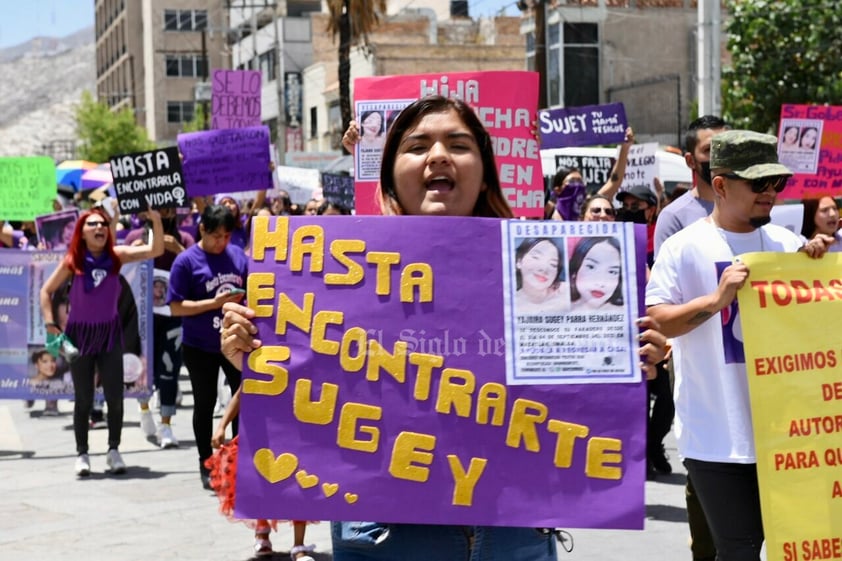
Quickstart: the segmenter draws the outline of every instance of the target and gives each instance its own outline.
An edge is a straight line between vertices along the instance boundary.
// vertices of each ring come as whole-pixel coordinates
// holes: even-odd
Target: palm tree
[[[387,8],[387,0],[327,0],[330,17],[327,31],[333,35],[334,39],[339,35],[339,56],[338,75],[340,108],[343,126],[343,130],[347,129],[348,125],[352,118],[350,94],[350,46],[360,43],[367,47],[369,43],[369,35],[380,22],[380,17],[386,14]]]

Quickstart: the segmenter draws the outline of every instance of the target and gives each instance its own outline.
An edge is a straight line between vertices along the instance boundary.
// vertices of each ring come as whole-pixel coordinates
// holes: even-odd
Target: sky
[[[94,24],[94,0],[0,0],[0,48],[16,45],[38,36],[50,36],[59,37],[67,35]],[[502,9],[505,15],[519,15],[514,0],[469,0],[469,12],[472,17],[495,15]]]
[[[64,36],[94,24],[94,0],[0,0],[0,48],[16,45],[38,36]]]

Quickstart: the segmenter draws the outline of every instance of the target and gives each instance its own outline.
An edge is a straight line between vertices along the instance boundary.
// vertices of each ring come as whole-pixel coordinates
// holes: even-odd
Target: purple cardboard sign
[[[379,522],[643,529],[644,509],[645,431],[645,383],[506,386],[502,241],[500,220],[475,218],[338,216],[334,217],[272,217],[255,219],[247,296],[264,346],[248,356],[243,372],[236,507],[237,517],[316,520],[375,520]]]
[[[595,105],[565,108],[551,109],[539,111],[539,127],[542,149],[582,146],[592,146],[604,144],[615,144],[623,142],[627,123],[624,106],[621,102],[603,105]]]
[[[233,192],[256,190],[266,190],[272,188],[269,130],[266,125],[239,129],[225,129],[178,134],[179,151],[183,154],[182,168],[187,191],[191,197]]]
[[[262,78],[260,70],[238,70],[216,69],[212,73],[212,84],[211,125],[213,129],[240,128],[257,126],[261,125],[261,84]]]

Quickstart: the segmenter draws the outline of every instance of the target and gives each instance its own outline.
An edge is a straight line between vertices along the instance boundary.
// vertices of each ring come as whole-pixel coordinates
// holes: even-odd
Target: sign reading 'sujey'
[[[501,221],[493,219],[428,217],[257,217],[254,222],[247,302],[254,309],[262,347],[248,355],[243,377],[236,509],[241,517],[549,527],[642,528],[645,433],[645,385],[641,383],[506,385],[506,339]]]

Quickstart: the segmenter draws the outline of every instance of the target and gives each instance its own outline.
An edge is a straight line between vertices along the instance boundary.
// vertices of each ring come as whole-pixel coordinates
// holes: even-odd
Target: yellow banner
[[[842,559],[842,254],[834,253],[815,260],[799,254],[755,253],[742,256],[750,271],[749,279],[738,295],[751,400],[761,503],[768,561],[801,561]]]

